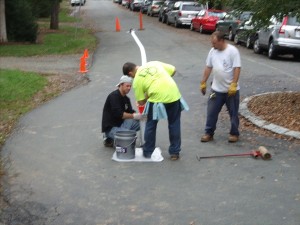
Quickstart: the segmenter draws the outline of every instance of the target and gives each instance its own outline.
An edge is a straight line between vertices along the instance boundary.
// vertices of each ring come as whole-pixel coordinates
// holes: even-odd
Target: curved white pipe
[[[146,54],[144,47],[137,36],[136,35],[134,30],[130,30],[130,32],[132,36],[136,42],[139,48],[140,48],[141,56],[142,65],[146,64],[147,61]]]

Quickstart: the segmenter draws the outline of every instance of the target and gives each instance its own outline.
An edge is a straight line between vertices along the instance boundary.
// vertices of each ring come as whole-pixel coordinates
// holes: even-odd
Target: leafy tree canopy
[[[254,13],[253,20],[254,23],[261,27],[263,26],[267,26],[269,23],[270,18],[273,16],[280,20],[286,15],[290,14],[292,15],[296,15],[300,20],[300,1],[298,0],[229,0],[228,2],[228,6],[239,11],[251,11]]]
[[[233,10],[233,8],[236,12],[247,11],[251,11],[255,14],[252,19],[256,27],[260,27],[267,26],[271,17],[273,16],[280,20],[287,14],[296,15],[300,19],[300,0],[208,0],[210,1],[204,0],[200,0],[201,3],[206,4],[208,1],[209,8],[221,8],[227,10]]]

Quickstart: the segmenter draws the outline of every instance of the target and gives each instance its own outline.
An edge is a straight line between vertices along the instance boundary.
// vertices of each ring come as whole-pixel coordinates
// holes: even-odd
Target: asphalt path
[[[21,118],[15,131],[3,147],[2,156],[6,164],[5,195],[10,205],[1,211],[0,224],[74,224],[78,225],[113,224],[137,225],[144,224],[181,225],[185,224],[210,225],[214,224],[269,225],[300,225],[300,179],[299,144],[269,137],[259,136],[251,131],[242,131],[240,142],[232,144],[227,142],[229,124],[226,110],[221,114],[214,141],[209,143],[200,143],[199,138],[203,133],[205,122],[207,97],[201,95],[198,89],[207,54],[210,48],[209,35],[201,34],[183,28],[179,29],[159,23],[156,17],[143,16],[144,30],[139,31],[139,20],[138,13],[132,12],[110,1],[90,0],[81,9],[99,32],[95,34],[99,40],[99,46],[90,59],[92,66],[87,74],[91,80],[89,84],[72,90],[34,110]],[[180,161],[169,161],[167,150],[168,146],[167,123],[160,120],[157,133],[157,144],[162,150],[165,161],[154,163],[120,163],[111,160],[113,149],[102,147],[101,124],[102,108],[107,94],[113,90],[121,75],[121,69],[124,62],[129,61],[141,63],[140,52],[132,37],[127,31],[132,28],[137,29],[136,34],[144,45],[148,60],[159,60],[176,65],[177,72],[174,78],[190,107],[190,111],[182,113],[182,152]],[[299,90],[300,81],[299,62],[286,58],[274,61],[263,55],[257,55],[243,47],[239,47],[243,63],[241,78],[241,97],[272,91]],[[218,158],[197,160],[196,156],[244,153],[262,146],[266,146],[274,157],[269,161],[247,157]],[[121,32],[115,32],[115,17],[120,19]],[[134,102],[132,91],[129,95]]]

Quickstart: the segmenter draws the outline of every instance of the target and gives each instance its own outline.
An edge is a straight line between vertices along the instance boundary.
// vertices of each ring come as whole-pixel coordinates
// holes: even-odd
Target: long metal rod
[[[196,156],[199,162],[201,159],[210,158],[214,158],[227,157],[242,156],[251,156],[255,158],[258,158],[256,157],[261,156],[257,151],[253,151],[248,153],[234,154],[219,155],[211,156]]]

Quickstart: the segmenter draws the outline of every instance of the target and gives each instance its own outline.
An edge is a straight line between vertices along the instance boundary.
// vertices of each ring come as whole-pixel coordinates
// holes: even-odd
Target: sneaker
[[[235,135],[229,135],[228,142],[233,143],[238,141],[239,140],[239,136]]]
[[[177,155],[171,155],[170,158],[171,161],[175,161],[179,159],[180,158],[179,154],[175,154]]]
[[[103,142],[104,146],[107,147],[113,147],[114,142],[113,141],[111,138],[106,138]]]
[[[201,138],[201,142],[208,142],[213,140],[213,135],[207,134],[203,135]]]

